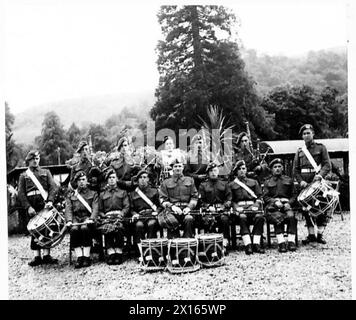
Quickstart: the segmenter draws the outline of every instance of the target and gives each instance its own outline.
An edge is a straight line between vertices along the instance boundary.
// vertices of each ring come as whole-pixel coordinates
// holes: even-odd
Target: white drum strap
[[[26,171],[26,173],[30,178],[35,185],[39,191],[41,195],[46,202],[48,195],[48,194],[44,189],[40,182],[39,182],[37,178],[29,168]]]
[[[301,148],[304,153],[306,156],[308,160],[313,167],[317,174],[321,169],[321,165],[317,165],[316,161],[314,159],[307,148],[305,147],[307,146],[304,146]]]
[[[79,194],[77,190],[75,190],[75,195],[78,199],[85,207],[91,214],[92,212],[92,210],[88,203],[87,203],[83,197]]]
[[[139,188],[138,186],[135,190],[142,199],[151,207],[154,212],[155,210],[156,212],[157,208],[153,203]]]
[[[246,190],[251,196],[257,199],[257,197],[255,193],[245,184],[237,178],[235,178],[234,181],[236,183]]]

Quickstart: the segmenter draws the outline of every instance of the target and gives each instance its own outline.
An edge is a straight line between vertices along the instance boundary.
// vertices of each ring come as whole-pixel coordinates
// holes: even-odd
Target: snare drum
[[[339,193],[335,190],[323,179],[320,181],[316,181],[303,190],[302,190],[297,199],[298,199],[299,203],[303,206],[304,210],[308,211],[312,217],[316,217],[322,214],[326,214],[331,216],[336,208],[339,201]]]
[[[209,234],[202,234],[197,236],[198,242],[198,261],[202,266],[206,267],[210,267],[221,266],[224,262],[225,255],[224,253],[223,238],[223,234],[213,233]]]
[[[177,238],[175,239],[170,239],[168,243],[167,268],[171,273],[177,273],[192,272],[196,271],[200,269],[200,265],[197,258],[198,240],[194,238]]]
[[[50,248],[55,246],[59,244],[62,240],[65,234],[66,227],[65,226],[65,219],[63,215],[56,208],[52,207],[53,208],[45,208],[42,210],[31,219],[27,225],[27,229],[32,236],[34,237],[34,241],[40,246],[44,248]]]
[[[145,271],[152,271],[165,270],[167,263],[168,243],[168,239],[164,238],[159,239],[146,239],[142,240],[138,245],[141,255],[139,259],[140,263],[140,268]]]

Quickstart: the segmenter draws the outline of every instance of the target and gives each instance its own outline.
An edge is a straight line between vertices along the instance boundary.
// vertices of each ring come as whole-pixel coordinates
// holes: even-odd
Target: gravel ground
[[[351,299],[351,242],[350,215],[347,211],[342,222],[340,215],[335,215],[325,231],[326,245],[315,244],[307,246],[299,246],[297,252],[281,254],[276,249],[275,237],[273,248],[267,249],[265,255],[246,256],[242,248],[232,252],[225,258],[225,265],[216,268],[204,269],[191,273],[179,274],[170,274],[167,270],[153,273],[144,273],[139,268],[138,262],[132,259],[119,266],[110,266],[102,262],[96,262],[89,268],[76,270],[69,263],[67,235],[60,245],[52,249],[52,255],[60,260],[57,266],[42,266],[31,268],[27,264],[32,258],[29,246],[29,237],[19,236],[9,236],[9,299],[136,299],[184,299],[189,300],[200,299],[204,300],[227,299],[274,299]],[[307,236],[303,221],[299,221],[298,228],[299,241]]]

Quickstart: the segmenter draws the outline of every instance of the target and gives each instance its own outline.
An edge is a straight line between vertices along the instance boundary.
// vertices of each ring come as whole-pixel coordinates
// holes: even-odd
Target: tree
[[[157,65],[160,76],[158,87],[156,91],[157,101],[149,114],[156,122],[156,129],[169,128],[177,132],[179,128],[200,128],[198,116],[208,121],[207,111],[209,106],[214,105],[223,111],[224,115],[235,125],[237,130],[244,129],[244,121],[248,120],[252,123],[251,130],[264,135],[270,133],[262,109],[258,105],[258,98],[253,86],[253,82],[244,69],[244,63],[240,57],[239,48],[236,42],[232,41],[234,27],[238,23],[235,15],[226,8],[219,6],[162,6],[158,14],[158,18],[165,40],[159,42],[157,47],[158,55]]]
[[[77,125],[73,122],[66,132],[67,138],[68,136],[68,141],[73,148],[75,149],[78,145],[78,144],[81,139],[81,131]]]
[[[313,125],[318,138],[332,138],[344,136],[346,135],[339,130],[343,130],[345,122],[347,123],[347,116],[345,113],[345,107],[342,102],[337,99],[337,91],[328,87],[324,88],[324,90],[320,92],[309,86],[299,86],[297,87],[286,86],[275,88],[268,94],[264,98],[261,105],[274,120],[273,130],[275,131],[277,140],[300,139],[298,132],[302,124],[309,123]]]
[[[106,129],[101,125],[94,124],[90,124],[88,132],[88,136],[91,135],[92,142],[93,146],[93,152],[100,151],[110,152],[111,143],[108,138],[108,134]]]
[[[42,158],[42,163],[46,165],[53,165],[58,164],[58,147],[59,149],[60,159],[61,163],[63,163],[70,158],[74,151],[67,139],[65,132],[58,116],[55,112],[49,112],[45,114],[42,126],[41,136],[36,137],[35,140],[40,150]]]

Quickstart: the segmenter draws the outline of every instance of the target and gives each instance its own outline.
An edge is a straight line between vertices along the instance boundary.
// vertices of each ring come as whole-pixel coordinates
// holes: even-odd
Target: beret
[[[170,140],[174,141],[173,140],[170,136],[164,136],[163,142],[165,143],[166,141],[170,139]]]
[[[207,173],[214,168],[218,167],[218,164],[214,162],[210,162],[207,167],[206,169],[206,173]]]
[[[104,174],[105,180],[107,180],[111,174],[115,174],[116,176],[116,172],[114,168],[109,167],[105,172]]]
[[[239,146],[243,137],[245,136],[249,136],[248,135],[246,132],[242,132],[238,135],[237,139],[237,143],[236,141],[237,146]]]
[[[310,129],[314,131],[314,129],[312,125],[310,124],[305,124],[300,128],[299,133],[299,135],[302,134],[305,129]]]
[[[272,168],[274,168],[272,167],[276,164],[280,164],[283,165],[283,160],[279,158],[276,158],[272,160],[269,165],[271,169]]]
[[[117,146],[117,147],[119,151],[122,145],[125,141],[128,142],[128,138],[127,137],[123,137],[119,139]]]
[[[80,141],[78,145],[78,147],[76,151],[78,154],[83,148],[84,147],[88,145],[89,144],[85,141]]]
[[[80,178],[87,175],[86,174],[85,172],[81,170],[82,171],[77,172],[74,177],[74,181],[76,181]]]
[[[25,159],[26,162],[31,160],[38,156],[40,156],[40,155],[39,151],[35,150],[30,150],[27,155]]]
[[[239,160],[235,165],[235,167],[233,169],[233,173],[234,173],[238,170],[239,170],[242,165],[246,165],[245,161],[243,160]]]
[[[148,174],[148,171],[144,169],[141,169],[136,175],[134,178],[135,181],[139,181],[137,180],[140,178],[142,174]]]

